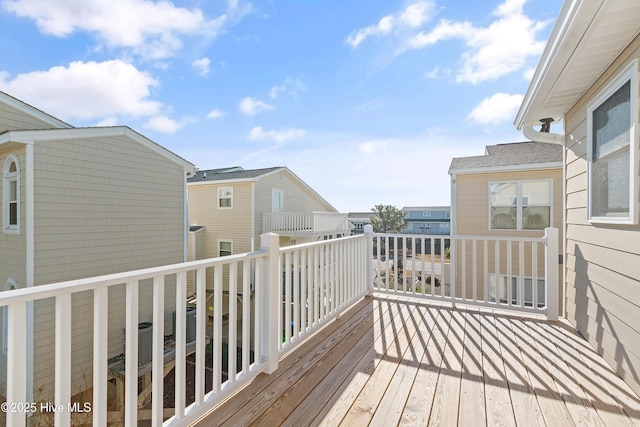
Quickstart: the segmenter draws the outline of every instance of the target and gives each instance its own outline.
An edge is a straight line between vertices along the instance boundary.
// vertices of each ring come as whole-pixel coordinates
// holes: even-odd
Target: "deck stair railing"
[[[143,410],[139,408],[138,323],[150,320],[153,326],[151,365],[151,425],[189,425],[260,373],[272,373],[277,369],[280,358],[364,295],[376,291],[469,304],[536,312],[552,319],[557,317],[557,248],[557,229],[546,229],[544,239],[513,239],[453,236],[437,240],[423,236],[374,234],[368,225],[364,235],[354,236],[280,248],[278,234],[266,233],[261,236],[261,249],[254,252],[8,291],[0,293],[0,307],[6,308],[8,321],[7,352],[8,361],[7,404],[14,404],[16,411],[6,411],[6,425],[25,426],[30,413],[16,404],[27,402],[32,367],[24,356],[31,350],[27,329],[34,302],[52,298],[55,302],[55,378],[53,403],[67,409],[71,401],[73,368],[71,364],[72,322],[77,321],[73,308],[73,295],[88,291],[93,293],[93,356],[91,417],[93,425],[104,426],[113,419],[108,400],[107,382],[113,380],[110,368],[109,328],[110,288],[125,286],[124,404],[121,409],[122,425],[135,427]],[[163,325],[167,309],[176,311],[175,344],[174,409],[168,418],[163,403],[164,372],[166,354]],[[186,402],[187,320],[187,276],[195,277],[196,318],[194,348],[195,381],[193,402]],[[74,414],[62,409],[54,414],[55,426],[70,426]],[[166,282],[175,284],[176,307],[167,307],[165,303]],[[139,289],[150,284],[153,290],[152,301],[140,301]],[[152,305],[152,318],[142,319],[138,307]],[[213,307],[207,307],[207,289],[213,285]],[[239,304],[229,303],[228,313],[223,310],[224,297]],[[206,323],[212,308],[213,321]]]

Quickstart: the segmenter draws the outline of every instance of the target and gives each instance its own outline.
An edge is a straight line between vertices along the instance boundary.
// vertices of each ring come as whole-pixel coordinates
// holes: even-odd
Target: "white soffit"
[[[515,122],[516,127],[520,129],[527,124],[539,124],[540,119],[551,117],[556,121],[560,121],[565,114],[608,67],[640,31],[640,0],[572,0],[566,2],[557,21],[526,95]]]

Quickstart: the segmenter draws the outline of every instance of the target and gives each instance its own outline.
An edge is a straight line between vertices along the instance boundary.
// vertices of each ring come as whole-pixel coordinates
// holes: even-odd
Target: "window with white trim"
[[[219,241],[219,257],[232,255],[233,248],[232,247],[232,241],[220,240]]]
[[[231,209],[233,206],[233,187],[219,187],[218,190],[218,208],[223,209]]]
[[[489,182],[489,228],[493,230],[511,229],[516,230],[541,230],[552,225],[552,180],[528,180],[522,181]]]
[[[2,313],[1,315],[2,319],[2,350],[3,354],[7,355],[8,343],[8,307],[6,306],[1,307]],[[12,278],[9,278],[5,284],[4,289],[5,291],[10,290],[17,289],[18,285],[16,281]]]
[[[11,233],[15,234],[19,233],[20,219],[20,171],[18,159],[14,154],[10,154],[5,161],[3,172],[3,231],[6,233]]]
[[[636,60],[629,66],[596,97],[587,107],[587,125],[588,129],[587,140],[588,180],[588,210],[589,220],[593,222],[638,224],[638,163],[637,159],[638,145],[637,125],[638,109],[638,61]]]

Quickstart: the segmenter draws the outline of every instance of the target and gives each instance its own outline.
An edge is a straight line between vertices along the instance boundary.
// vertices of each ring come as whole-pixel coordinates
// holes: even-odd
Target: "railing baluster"
[[[525,267],[524,263],[525,257],[524,250],[525,248],[524,241],[519,241],[519,270],[517,292],[517,304],[520,306],[525,306],[525,277],[524,275],[525,271]]]
[[[539,307],[538,300],[538,283],[537,285],[538,277],[537,254],[538,249],[538,245],[536,242],[532,242],[532,301],[532,305],[535,309]]]
[[[489,281],[488,274],[489,276],[488,263],[489,261],[488,257],[489,253],[488,246],[488,240],[484,238],[483,243],[483,275],[484,297],[484,302],[490,302],[489,293]]]
[[[107,426],[107,395],[108,391],[107,386],[108,360],[108,317],[109,289],[106,287],[101,287],[94,290],[93,341],[93,400],[92,409],[94,426]]]
[[[250,333],[251,319],[250,315],[251,303],[251,283],[250,279],[251,265],[251,261],[247,260],[243,261],[242,296],[242,371],[245,375],[248,374],[250,365]]]
[[[186,271],[177,272],[176,279],[176,326],[177,332],[175,336],[175,365],[174,369],[175,377],[175,418],[179,419],[183,418],[186,404],[185,390],[186,390],[186,298]]]
[[[284,328],[284,345],[288,345],[291,341],[291,310],[292,306],[291,285],[292,274],[291,265],[291,252],[287,251],[284,255],[284,272],[283,270],[284,278],[284,292],[280,294],[279,298],[284,297],[283,308],[283,319],[280,323]]]
[[[441,238],[440,239],[440,278],[440,285],[441,283],[440,290],[441,296],[443,299],[446,295],[445,277],[445,239]],[[451,274],[452,278],[455,274]]]
[[[435,270],[435,237],[431,237],[433,238],[430,238],[430,242],[431,268],[430,275],[431,281],[430,286],[431,292],[431,296],[435,296],[435,282],[437,275],[436,277]],[[444,286],[444,284],[441,285]]]
[[[513,302],[513,297],[512,292],[513,288],[512,267],[512,244],[511,240],[506,242],[507,269],[506,290],[507,303],[510,307]]]
[[[12,327],[8,327],[7,348],[8,352],[7,369],[7,402],[14,404],[27,402],[27,364],[25,355],[27,354],[27,303],[13,303],[8,306],[7,323]],[[7,411],[6,416],[6,426],[25,426],[26,422],[26,413],[21,411]]]
[[[212,343],[213,359],[213,390],[215,393],[219,393],[221,389],[222,373],[221,367],[222,363],[221,353],[222,355],[222,294],[223,290],[222,281],[222,266],[214,266],[214,294],[213,298],[214,302],[213,311],[214,315],[213,326],[213,339]],[[256,300],[256,308],[258,305],[258,300]],[[260,335],[257,331],[256,335]]]
[[[472,297],[474,301],[478,301],[477,294],[477,258],[476,243],[476,239],[472,239]]]
[[[196,405],[202,405],[204,401],[205,385],[205,367],[206,359],[205,355],[206,343],[206,324],[208,313],[206,297],[206,268],[199,268],[196,272],[196,355],[195,401]]]
[[[163,387],[164,377],[163,373],[164,365],[164,310],[165,300],[164,295],[165,291],[164,286],[164,277],[157,276],[153,278],[153,302],[152,357],[152,424],[157,425],[161,424],[163,420]]]
[[[228,319],[228,355],[227,359],[228,363],[227,369],[228,377],[228,381],[233,384],[236,380],[237,366],[237,277],[238,263],[234,262],[229,265],[229,289],[228,304],[229,308]]]
[[[70,426],[70,413],[67,409],[67,405],[71,402],[71,339],[72,298],[71,294],[65,294],[55,297],[55,403],[57,407],[66,408],[61,411],[56,411],[54,418],[56,426]]]
[[[299,255],[299,251],[295,251],[292,255],[293,255],[293,287],[292,291],[293,295],[293,337],[297,338],[299,336],[300,326],[299,322],[300,314],[300,291],[299,289],[300,285],[299,280],[300,276]]]
[[[125,304],[126,308],[125,322],[126,320],[125,361],[125,418],[124,422],[126,427],[133,427],[137,425],[137,407],[138,385],[138,303],[139,297],[138,293],[139,285],[137,279],[126,283],[126,300]]]

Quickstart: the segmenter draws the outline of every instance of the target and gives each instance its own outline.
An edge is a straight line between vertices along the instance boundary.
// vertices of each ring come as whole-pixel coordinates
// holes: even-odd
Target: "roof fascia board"
[[[469,168],[449,169],[449,175],[480,174],[502,172],[509,172],[526,171],[539,170],[562,169],[563,165],[563,162],[548,162],[546,163],[511,165],[501,166],[481,167]]]
[[[0,91],[0,103],[3,103],[41,121],[58,128],[73,128],[73,126],[42,111],[10,95]]]
[[[30,144],[34,144],[40,141],[52,141],[70,139],[107,137],[126,137],[148,148],[158,154],[175,163],[180,165],[185,171],[193,173],[196,166],[168,150],[138,133],[126,126],[115,126],[113,127],[66,128],[62,129],[32,130],[22,130],[8,131],[0,134],[0,144],[11,142]]]
[[[522,130],[523,126],[537,124],[539,120],[547,117],[529,117],[533,110],[534,104],[542,103],[540,97],[546,97],[550,92],[572,57],[580,43],[584,34],[605,1],[579,0],[565,1],[555,24],[519,110],[513,123],[518,130]],[[554,121],[559,121],[563,117],[554,117]]]

